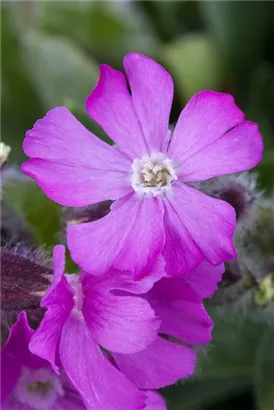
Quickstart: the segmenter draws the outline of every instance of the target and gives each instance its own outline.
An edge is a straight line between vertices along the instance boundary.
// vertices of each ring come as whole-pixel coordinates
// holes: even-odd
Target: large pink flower
[[[58,371],[56,360],[60,357],[60,362],[74,386],[80,393],[88,409],[113,409],[126,410],[144,408],[146,396],[142,391],[153,390],[175,383],[180,379],[190,376],[194,371],[196,359],[195,346],[207,343],[211,340],[212,323],[202,304],[202,298],[211,296],[215,291],[223,271],[223,265],[212,267],[205,261],[195,270],[178,278],[164,278],[162,259],[157,260],[154,270],[146,277],[135,282],[129,275],[119,272],[109,272],[99,277],[83,273],[76,275],[64,275],[64,248],[60,245],[54,248],[54,281],[42,301],[42,306],[48,309],[40,326],[32,338],[29,350],[47,361]]]
[[[191,98],[182,112],[173,133],[169,129],[169,117],[173,95],[173,82],[168,72],[153,60],[140,54],[130,53],[123,59],[126,76],[106,65],[101,65],[99,82],[87,100],[87,112],[99,124],[115,143],[113,147],[101,141],[79,123],[66,107],[59,107],[52,110],[27,133],[24,143],[24,151],[31,159],[23,165],[23,171],[34,179],[49,197],[62,205],[79,207],[110,199],[115,201],[109,214],[101,220],[69,227],[68,234],[68,243],[73,258],[82,268],[95,274],[103,274],[113,267],[134,272],[135,277],[140,277],[148,271],[158,254],[162,252],[166,260],[167,273],[171,275],[191,271],[205,259],[214,266],[237,256],[232,241],[235,224],[234,210],[226,202],[206,196],[193,187],[192,183],[220,175],[247,170],[255,166],[261,159],[263,147],[262,140],[257,125],[244,119],[244,114],[236,105],[230,95],[205,90]]]

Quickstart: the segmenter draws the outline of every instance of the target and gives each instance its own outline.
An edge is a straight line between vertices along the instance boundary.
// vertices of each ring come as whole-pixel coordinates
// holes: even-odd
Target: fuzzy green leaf
[[[254,323],[251,317],[244,310],[244,306],[241,310],[237,311],[232,309],[221,308],[220,310],[210,309],[210,315],[214,323],[212,343],[208,346],[208,350],[205,354],[201,351],[197,372],[197,377],[204,379],[214,377],[225,377],[250,376],[254,361],[255,352],[259,343],[261,332],[264,327],[264,323]]]
[[[25,61],[26,66],[31,74],[33,82],[37,89],[41,100],[46,110],[57,106],[64,105],[67,100],[72,100],[84,107],[86,98],[94,86],[98,78],[98,71],[97,66],[91,59],[87,57],[76,47],[65,38],[42,35],[32,31],[27,33],[24,39]]]

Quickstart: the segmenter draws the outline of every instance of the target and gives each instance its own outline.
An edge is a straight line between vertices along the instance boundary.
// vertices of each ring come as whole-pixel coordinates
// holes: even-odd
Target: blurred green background
[[[67,105],[77,117],[100,136],[106,138],[86,114],[84,109],[85,99],[92,89],[97,79],[99,63],[107,63],[122,70],[122,58],[127,52],[136,51],[149,55],[164,65],[173,75],[176,88],[171,120],[175,121],[187,100],[195,93],[203,89],[211,89],[232,93],[238,104],[245,112],[248,119],[258,122],[265,141],[265,154],[262,162],[258,167],[260,187],[270,194],[273,190],[274,180],[274,2],[177,1],[67,2],[2,2],[1,10],[2,44],[2,101],[1,122],[2,140],[13,148],[10,157],[11,162],[19,164],[24,158],[21,146],[25,131],[50,108],[60,105]],[[169,410],[213,410],[244,409],[274,410],[274,336],[262,320],[254,325],[251,317],[240,317],[232,312],[222,315],[212,312],[216,324],[212,344],[201,352],[196,376],[183,384],[165,389],[164,394],[167,399]],[[55,243],[59,227],[59,207],[46,199],[36,186],[26,187],[20,183],[20,189],[11,190],[9,198],[15,208],[21,212],[25,209],[38,243],[50,246]],[[35,190],[35,201],[30,193]]]

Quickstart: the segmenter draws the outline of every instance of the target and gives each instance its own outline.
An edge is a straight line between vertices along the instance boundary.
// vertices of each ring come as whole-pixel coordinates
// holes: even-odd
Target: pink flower
[[[107,351],[119,353],[134,353],[145,348],[155,340],[160,326],[160,321],[147,301],[138,294],[147,292],[153,286],[153,281],[159,279],[163,274],[157,272],[139,282],[129,281],[130,275],[108,274],[98,277],[82,272],[80,276],[74,275],[64,275],[65,249],[61,244],[54,248],[53,258],[54,262],[54,279],[48,291],[42,300],[41,306],[48,309],[38,329],[35,333],[30,343],[30,350],[50,363],[55,371],[59,372],[55,361],[59,358],[61,363],[69,378],[81,395],[88,409],[97,410],[115,409],[120,410],[136,410],[145,408],[146,394],[142,392],[118,370]],[[159,272],[163,270],[159,262],[155,267]]]
[[[86,406],[84,405],[80,396],[75,390],[62,370],[60,371],[60,375],[55,374],[48,362],[34,355],[29,351],[28,344],[34,332],[29,326],[25,312],[21,312],[18,317],[17,321],[10,330],[9,338],[1,350],[1,392],[2,410],[85,410]]]
[[[27,132],[24,144],[24,151],[31,159],[23,165],[23,171],[34,179],[49,197],[62,205],[79,207],[110,199],[115,201],[109,214],[98,221],[72,226],[68,228],[68,244],[74,260],[84,269],[96,275],[106,273],[111,267],[132,272],[137,278],[146,274],[160,252],[164,254],[168,276],[191,271],[205,259],[213,266],[237,257],[232,240],[235,224],[235,213],[231,206],[223,201],[209,197],[195,189],[191,184],[220,175],[252,169],[260,160],[263,148],[262,139],[256,124],[244,120],[244,114],[235,104],[232,96],[211,91],[203,91],[191,98],[182,112],[172,134],[169,130],[169,117],[173,95],[173,80],[165,69],[149,58],[135,53],[129,53],[124,60],[126,76],[106,65],[101,66],[98,84],[88,98],[86,106],[89,114],[104,130],[115,143],[114,147],[109,146],[83,127],[65,107],[55,108],[35,124],[33,129]],[[130,86],[131,94],[128,89],[127,80]]]
[[[79,275],[64,275],[64,247],[60,245],[54,248],[54,260],[55,270],[53,283],[42,301],[42,306],[48,309],[40,326],[32,338],[29,348],[32,352],[49,361],[57,372],[56,358],[60,357],[60,362],[74,386],[80,393],[88,409],[104,410],[108,408],[132,410],[143,408],[146,394],[140,391],[154,390],[174,383],[181,378],[187,377],[194,372],[196,356],[193,346],[210,342],[211,337],[212,323],[202,304],[202,298],[209,296],[214,292],[223,271],[223,266],[213,267],[205,262],[194,271],[180,279],[164,278],[162,258],[158,259],[153,271],[145,278],[135,281],[128,274],[115,271],[97,277],[83,272]]]
[[[196,359],[196,354],[193,347],[197,345],[202,345],[210,342],[213,325],[202,304],[202,299],[211,297],[215,292],[224,270],[224,265],[213,267],[204,261],[197,269],[178,278],[161,278],[144,297],[150,304],[161,321],[158,338],[145,349],[134,354],[127,354],[111,353],[119,369],[141,389],[156,389],[171,385],[193,373]]]

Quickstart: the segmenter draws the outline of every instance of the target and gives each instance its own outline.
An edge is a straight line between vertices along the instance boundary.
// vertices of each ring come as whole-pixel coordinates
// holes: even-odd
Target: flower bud
[[[221,286],[223,287],[227,287],[239,281],[242,277],[243,276],[241,270],[240,266],[237,260],[233,260],[225,263],[225,271],[222,278]]]
[[[274,242],[274,213],[273,200],[265,201],[261,200],[256,206],[249,219],[248,224],[244,224],[236,234],[235,240],[238,253],[241,262],[249,273],[251,275],[259,282],[273,271],[274,260],[273,256]]]
[[[0,168],[2,171],[3,166],[6,164],[9,154],[11,150],[11,147],[7,145],[2,142],[0,142]]]
[[[201,183],[201,188],[205,193],[209,195],[223,200],[227,202],[235,209],[237,221],[241,220],[248,216],[256,200],[260,195],[260,193],[256,192],[256,175],[247,173],[242,173],[242,174],[217,177],[205,182]]]
[[[41,252],[33,252],[25,247],[17,245],[11,248],[5,247],[1,249],[1,296],[2,318],[2,336],[4,340],[8,333],[9,329],[17,319],[18,313],[23,310],[27,313],[29,321],[34,329],[37,327],[43,316],[44,310],[40,308],[40,300],[49,286],[52,273],[52,269],[44,261],[42,263]]]

